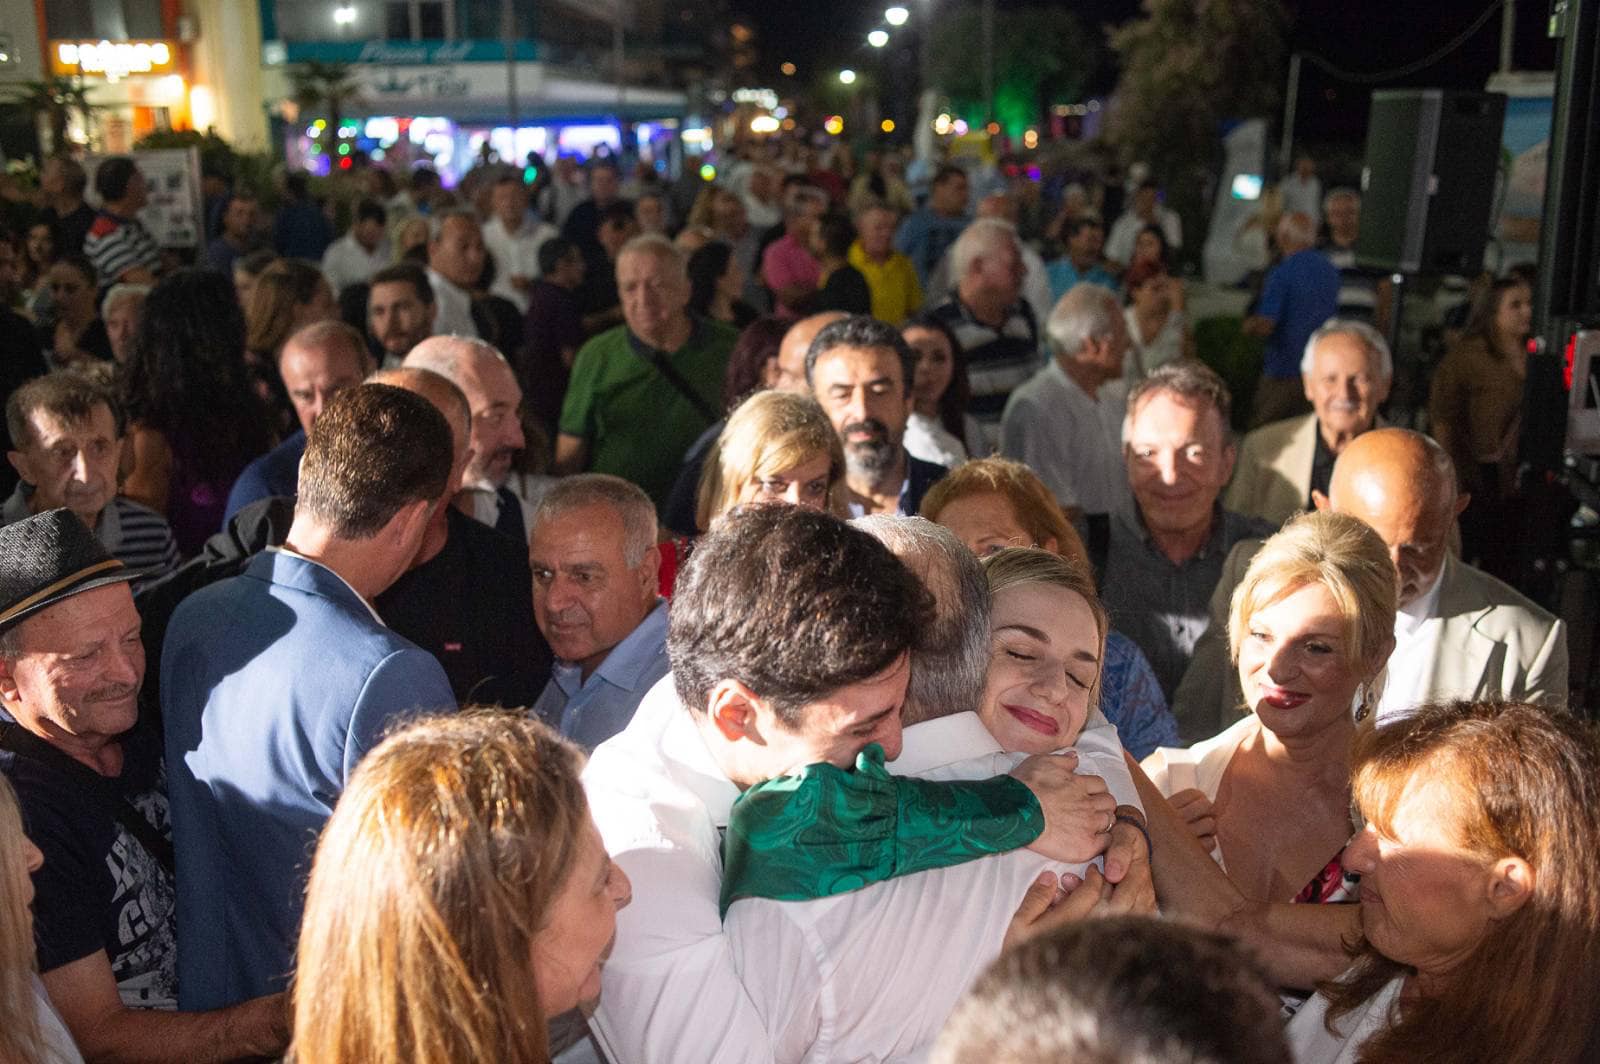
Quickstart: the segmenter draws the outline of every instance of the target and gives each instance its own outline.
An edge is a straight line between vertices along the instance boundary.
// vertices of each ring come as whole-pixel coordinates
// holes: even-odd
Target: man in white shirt
[[[1054,307],[1045,328],[1054,356],[1048,364],[1012,393],[1001,420],[1000,453],[1030,465],[1065,508],[1072,513],[1112,513],[1127,499],[1127,478],[1121,451],[1121,429],[1128,395],[1123,380],[1125,358],[1130,342],[1126,321],[1113,292],[1101,286],[1083,281],[1068,291]]]
[[[1123,213],[1113,225],[1107,238],[1104,250],[1105,257],[1120,270],[1130,264],[1138,234],[1148,226],[1155,225],[1161,227],[1170,251],[1177,251],[1182,246],[1182,223],[1177,213],[1159,204],[1159,186],[1154,180],[1144,180],[1134,193],[1132,207]]]
[[[931,603],[914,576],[877,541],[825,515],[787,507],[757,507],[732,515],[699,541],[679,579],[669,620],[668,646],[675,672],[652,689],[625,730],[596,749],[583,775],[590,804],[608,851],[635,883],[634,903],[619,915],[616,944],[603,973],[604,995],[590,1026],[611,1060],[635,1062],[758,1064],[776,1059],[763,1017],[744,987],[718,910],[722,876],[721,836],[740,790],[818,761],[848,769],[867,745],[878,743],[889,758],[901,754],[901,710],[906,694],[909,655],[928,626]],[[1077,791],[1074,758],[1031,758],[1013,774],[1044,798],[1045,831],[1033,845],[1044,851],[1066,854],[1081,826],[1066,811],[1065,793]]]
[[[542,221],[529,211],[528,191],[517,173],[506,173],[496,179],[491,191],[491,216],[482,228],[483,241],[495,264],[495,277],[490,290],[491,294],[503,297],[515,305],[520,313],[526,313],[528,306],[528,291],[539,276],[538,249],[547,240],[560,234],[555,227]]]
[[[373,200],[363,200],[358,203],[354,220],[348,232],[329,246],[322,259],[322,268],[336,294],[350,285],[368,283],[375,274],[387,266],[392,260],[390,245],[385,234],[388,217],[385,207]]]
[[[927,1052],[959,998],[1000,950],[1015,907],[1043,871],[1083,872],[1082,864],[1067,870],[1032,850],[1018,850],[882,882],[845,894],[795,903],[752,898],[734,902],[725,923],[743,985],[766,1022],[776,1061],[918,1059]],[[873,516],[854,522],[894,551],[935,597],[934,644],[914,656],[906,708],[903,752],[890,766],[896,775],[943,781],[981,779],[1012,770],[1025,756],[1004,752],[973,710],[981,702],[990,653],[988,584],[975,557],[947,530],[920,519]],[[1113,726],[1095,711],[1075,743],[1081,773],[1095,773],[1127,812],[1142,811]],[[1117,823],[1141,857],[1146,846],[1135,827]],[[1119,890],[1118,905],[1135,904]]]
[[[428,246],[428,274],[437,307],[434,331],[440,335],[481,338],[472,314],[472,292],[481,281],[486,253],[482,229],[476,215],[468,209],[454,209],[433,215],[430,224],[430,238]]]
[[[1318,507],[1355,516],[1373,527],[1389,546],[1401,586],[1395,625],[1396,648],[1389,659],[1386,679],[1378,706],[1378,721],[1391,720],[1430,700],[1492,698],[1560,706],[1567,702],[1568,654],[1565,624],[1505,584],[1463,562],[1448,551],[1454,520],[1468,500],[1459,494],[1452,462],[1435,440],[1408,430],[1382,427],[1359,436],[1346,447],[1335,464],[1328,495],[1316,497]],[[1185,739],[1199,739],[1217,733],[1238,718],[1237,674],[1228,664],[1226,617],[1231,594],[1261,541],[1242,541],[1230,555],[1211,602],[1211,620],[1172,703]]]

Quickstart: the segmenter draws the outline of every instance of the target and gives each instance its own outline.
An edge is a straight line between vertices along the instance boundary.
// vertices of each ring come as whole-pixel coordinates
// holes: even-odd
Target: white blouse
[[[1295,1064],[1354,1064],[1364,1043],[1392,1023],[1404,977],[1397,977],[1357,1008],[1343,1016],[1336,1024],[1339,1034],[1330,1033],[1326,1024],[1328,1001],[1320,992],[1310,998],[1287,1025],[1286,1036]]]

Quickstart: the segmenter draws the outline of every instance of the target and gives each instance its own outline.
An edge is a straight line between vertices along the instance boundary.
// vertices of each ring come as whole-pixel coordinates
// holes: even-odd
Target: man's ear
[[[760,698],[742,682],[730,678],[718,682],[713,688],[707,700],[707,713],[712,723],[727,741],[734,742],[747,739],[762,744],[758,723],[758,709],[761,704]]]
[[[1491,869],[1488,887],[1488,902],[1495,919],[1503,919],[1514,913],[1532,898],[1537,874],[1526,861],[1516,856],[1508,856],[1497,861]]]
[[[15,708],[19,705],[21,700],[20,691],[13,673],[13,663],[0,657],[0,705],[4,705],[12,717],[16,718]]]
[[[1316,511],[1327,511],[1331,509],[1331,505],[1327,495],[1313,488],[1311,495]]]
[[[15,469],[22,481],[32,484],[36,482],[29,475],[29,463],[26,453],[15,450],[7,451],[7,459],[11,466]]]
[[[641,593],[647,604],[654,603],[659,593],[660,584],[661,552],[659,544],[652,544],[645,553],[638,567]]]

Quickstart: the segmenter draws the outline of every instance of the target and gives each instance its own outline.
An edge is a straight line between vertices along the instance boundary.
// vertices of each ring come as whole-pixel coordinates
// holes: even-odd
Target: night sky
[[[1424,57],[1464,31],[1487,6],[1486,0],[1291,0],[1290,48],[1317,53],[1343,69],[1364,72],[1394,68]],[[777,65],[787,59],[801,65],[802,81],[806,71],[863,62],[865,32],[881,24],[881,11],[891,0],[733,0],[733,10],[755,23],[760,38],[761,74],[772,86],[782,88]],[[1364,139],[1369,88],[1341,82],[1305,63],[1301,86],[1297,137],[1314,143],[1359,144]],[[1497,66],[1501,15],[1497,12],[1465,45],[1428,69],[1381,87],[1481,88]],[[1518,0],[1515,60],[1519,69],[1552,69],[1557,47],[1546,36],[1549,0]],[[1068,6],[1088,25],[1113,25],[1138,14],[1138,0],[1076,0]],[[918,18],[928,0],[900,0]],[[1030,0],[997,0],[999,8],[1030,6]],[[936,12],[957,0],[932,0]]]

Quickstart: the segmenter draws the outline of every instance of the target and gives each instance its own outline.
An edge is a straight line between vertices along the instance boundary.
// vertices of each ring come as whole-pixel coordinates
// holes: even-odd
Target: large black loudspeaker
[[[1362,180],[1363,195],[1360,231],[1355,249],[1358,265],[1388,272],[1473,275],[1480,271],[1490,224],[1506,103],[1504,94],[1430,90],[1377,90],[1372,98]]]

